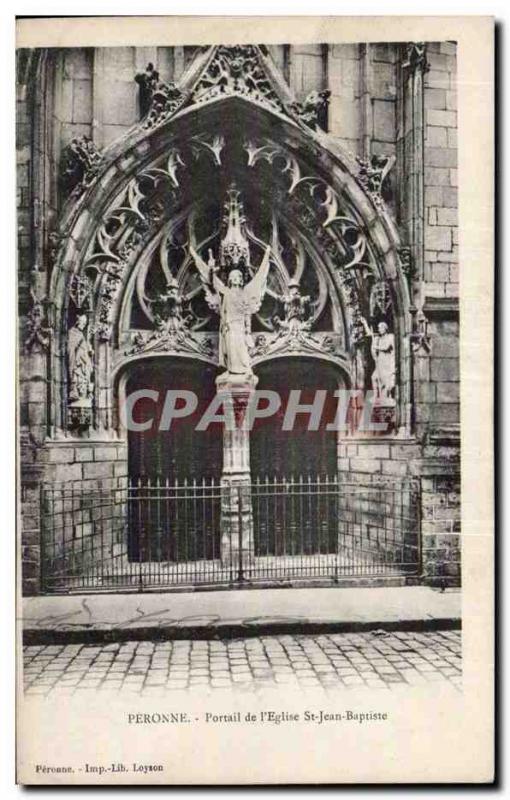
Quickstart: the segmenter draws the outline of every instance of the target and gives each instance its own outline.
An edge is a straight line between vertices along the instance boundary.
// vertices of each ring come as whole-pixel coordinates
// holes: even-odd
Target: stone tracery
[[[112,365],[156,351],[196,357],[216,364],[218,356],[217,323],[203,299],[189,253],[190,243],[206,252],[220,243],[223,250],[238,244],[222,240],[221,208],[227,197],[225,189],[208,193],[205,186],[221,187],[230,174],[239,182],[241,193],[250,200],[248,209],[240,209],[243,240],[250,243],[246,253],[246,279],[253,275],[249,251],[260,253],[263,243],[270,241],[273,261],[264,302],[254,318],[254,342],[251,357],[257,361],[277,355],[306,353],[335,360],[350,372],[353,383],[365,380],[358,364],[367,358],[366,335],[362,320],[377,313],[373,298],[383,277],[367,228],[342,185],[336,186],[310,165],[310,147],[285,146],[263,134],[258,138],[242,138],[219,118],[218,122],[183,139],[175,132],[156,160],[131,173],[107,209],[88,246],[79,274],[72,280],[82,282],[90,315],[90,332],[99,347],[106,345],[112,352]],[[173,124],[182,112],[225,102],[240,96],[298,123],[286,97],[277,101],[276,83],[263,75],[261,52],[250,52],[247,57],[254,70],[252,77],[236,74],[242,53],[218,50],[195,85],[174,109],[166,109],[154,128]],[[395,329],[393,287],[386,283],[388,301],[382,315],[391,330]],[[159,76],[149,71],[144,86],[154,94],[161,90]],[[290,294],[299,296],[300,312],[292,315]],[[271,195],[259,193],[271,180]],[[374,191],[367,185],[367,193],[373,199]],[[256,193],[243,191],[251,184]],[[217,170],[207,182],[209,170]]]

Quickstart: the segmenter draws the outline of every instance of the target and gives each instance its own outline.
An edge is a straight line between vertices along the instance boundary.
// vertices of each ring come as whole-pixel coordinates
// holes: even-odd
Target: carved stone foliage
[[[369,250],[365,232],[357,221],[343,212],[341,199],[333,188],[320,176],[304,174],[297,158],[278,145],[262,142],[258,144],[249,141],[245,146],[248,158],[248,166],[253,167],[264,160],[279,170],[288,180],[288,189],[278,197],[278,201],[287,205],[292,217],[313,233],[315,241],[330,262],[339,283],[347,316],[350,341],[354,347],[366,338],[361,319],[369,314],[370,288],[378,276],[378,270]]]
[[[405,44],[405,55],[402,64],[402,68],[412,73],[419,71],[424,73],[431,69],[427,61],[427,50],[426,43],[422,42],[410,42]]]
[[[178,330],[170,327],[161,320],[159,320],[154,331],[136,331],[131,334],[131,342],[124,350],[124,355],[135,355],[155,353],[160,353],[202,357],[213,363],[217,363],[218,350],[217,335],[213,334],[192,333],[184,327]]]
[[[72,301],[77,309],[88,312],[92,309],[93,301],[93,285],[91,280],[88,276],[81,274],[73,276],[71,281],[69,294]]]
[[[406,246],[398,248],[398,253],[402,271],[408,282],[410,289],[412,280],[415,274],[415,266],[413,260],[411,247]]]
[[[313,319],[313,315],[310,297],[301,294],[298,282],[293,282],[289,284],[288,291],[280,300],[283,307],[283,317],[274,317],[275,325],[280,334],[296,332],[296,333],[310,329]]]
[[[257,334],[254,338],[254,345],[250,352],[251,357],[256,361],[266,357],[285,354],[309,356],[326,355],[339,358],[345,353],[343,338],[340,334],[329,332],[311,332],[303,328],[292,330],[283,330],[276,334]]]
[[[327,110],[331,93],[330,91],[314,91],[310,92],[302,103],[296,102],[287,107],[291,114],[295,116],[297,120],[313,130],[319,128],[326,129]]]
[[[39,299],[35,294],[33,290],[30,292],[32,303],[27,316],[26,325],[27,333],[25,343],[26,352],[43,352],[48,350],[51,341],[52,327],[48,320],[47,313],[47,303],[45,299]]]
[[[313,130],[326,127],[327,111],[330,91],[311,91],[303,102],[289,100],[288,94],[279,90],[268,74],[261,49],[253,45],[221,45],[211,48],[211,56],[192,86],[183,87],[169,81],[163,81],[152,63],[148,64],[145,72],[136,74],[135,79],[140,88],[140,105],[143,129],[155,128],[168,120],[186,105],[201,105],[215,99],[231,96],[242,96],[273,111],[287,116]]]
[[[125,350],[126,354],[138,354],[159,351],[205,356],[212,359],[217,349],[214,339],[210,336],[194,335],[189,328],[193,318],[185,312],[183,300],[178,283],[174,278],[168,282],[166,289],[151,299],[147,298],[152,310],[154,318],[154,331],[137,331],[131,335],[131,345]]]
[[[370,314],[372,318],[377,317],[386,318],[391,311],[392,307],[392,303],[391,292],[388,283],[384,280],[377,280],[372,286],[370,293]]]
[[[359,179],[361,183],[370,195],[376,205],[380,208],[384,203],[383,192],[385,181],[396,160],[396,156],[372,155],[369,160],[357,159],[360,168],[359,173]]]
[[[95,235],[90,252],[84,264],[84,270],[96,271],[98,284],[98,297],[95,322],[95,331],[101,340],[107,341],[111,338],[115,307],[124,278],[136,250],[152,235],[177,199],[175,190],[179,187],[178,170],[184,163],[178,150],[172,147],[160,164],[139,174],[131,180],[108,213]]]
[[[30,280],[30,299],[31,303],[26,320],[26,329],[25,348],[28,353],[44,352],[49,348],[53,327],[52,323],[49,317],[51,304],[46,295],[46,273],[36,264],[31,271]]]
[[[50,269],[55,263],[57,259],[58,252],[62,244],[65,240],[65,236],[61,233],[55,230],[48,234],[48,261]]]
[[[63,158],[61,172],[61,185],[64,193],[80,194],[91,184],[97,175],[103,163],[103,159],[92,139],[86,135],[71,140],[63,152]]]
[[[160,80],[159,73],[154,67],[152,63],[149,63],[144,73],[138,73],[135,77],[135,81],[140,85],[140,104],[143,121],[142,125],[143,129],[151,129],[163,123],[172,116],[182,105],[185,99],[183,92],[172,82],[165,82]]]

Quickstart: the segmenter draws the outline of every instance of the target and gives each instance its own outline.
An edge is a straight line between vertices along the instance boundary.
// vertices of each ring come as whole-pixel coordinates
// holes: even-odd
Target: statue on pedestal
[[[220,253],[221,268],[228,271],[226,285],[219,277],[220,268],[216,263],[211,250],[209,250],[209,260],[207,265],[191,245],[190,252],[200,274],[209,306],[220,314],[219,363],[227,369],[217,380],[248,380],[254,378],[249,351],[253,344],[251,336],[251,316],[259,310],[265,293],[270,262],[270,247],[267,246],[263,259],[255,275],[245,284],[243,269],[247,270],[249,262],[249,246],[243,230],[243,220],[238,198],[239,192],[232,187],[229,192],[227,233],[222,242]]]
[[[371,354],[375,364],[375,368],[372,374],[372,388],[375,394],[376,401],[382,404],[393,405],[395,401],[394,396],[396,374],[395,357],[395,339],[394,334],[390,333],[386,322],[382,321],[377,324],[377,334],[369,325],[362,316],[360,320],[365,330],[367,336],[371,338]]]
[[[85,332],[88,320],[86,314],[80,314],[77,318],[75,324],[68,332],[67,347],[69,378],[69,399],[70,403],[85,405],[91,404],[93,389],[92,375],[93,371],[93,350]]]

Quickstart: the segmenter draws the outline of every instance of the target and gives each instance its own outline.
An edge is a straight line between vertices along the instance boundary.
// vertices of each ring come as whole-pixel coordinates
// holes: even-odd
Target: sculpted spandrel
[[[253,345],[251,337],[251,316],[259,310],[266,290],[267,277],[270,263],[270,247],[267,246],[262,262],[253,278],[243,286],[243,276],[240,269],[232,269],[228,276],[228,286],[216,275],[219,269],[214,262],[211,251],[207,265],[191,246],[190,252],[201,275],[208,304],[220,314],[219,363],[226,368],[226,372],[220,377],[226,379],[232,376],[250,378],[253,374],[249,350]]]

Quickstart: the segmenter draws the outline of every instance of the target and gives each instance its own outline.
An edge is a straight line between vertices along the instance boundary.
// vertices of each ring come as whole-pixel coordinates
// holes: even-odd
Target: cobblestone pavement
[[[402,684],[417,685],[436,681],[448,682],[461,689],[461,634],[457,631],[418,633],[373,631],[358,634],[287,635],[217,641],[170,641],[166,642],[134,641],[103,645],[79,645],[29,646],[24,648],[24,681],[27,694],[45,695],[54,692],[71,694],[97,690],[155,694],[164,690],[181,690],[197,686],[215,689],[234,687],[250,691],[277,687],[282,684],[303,687],[321,687],[325,690],[364,686],[388,690]]]

